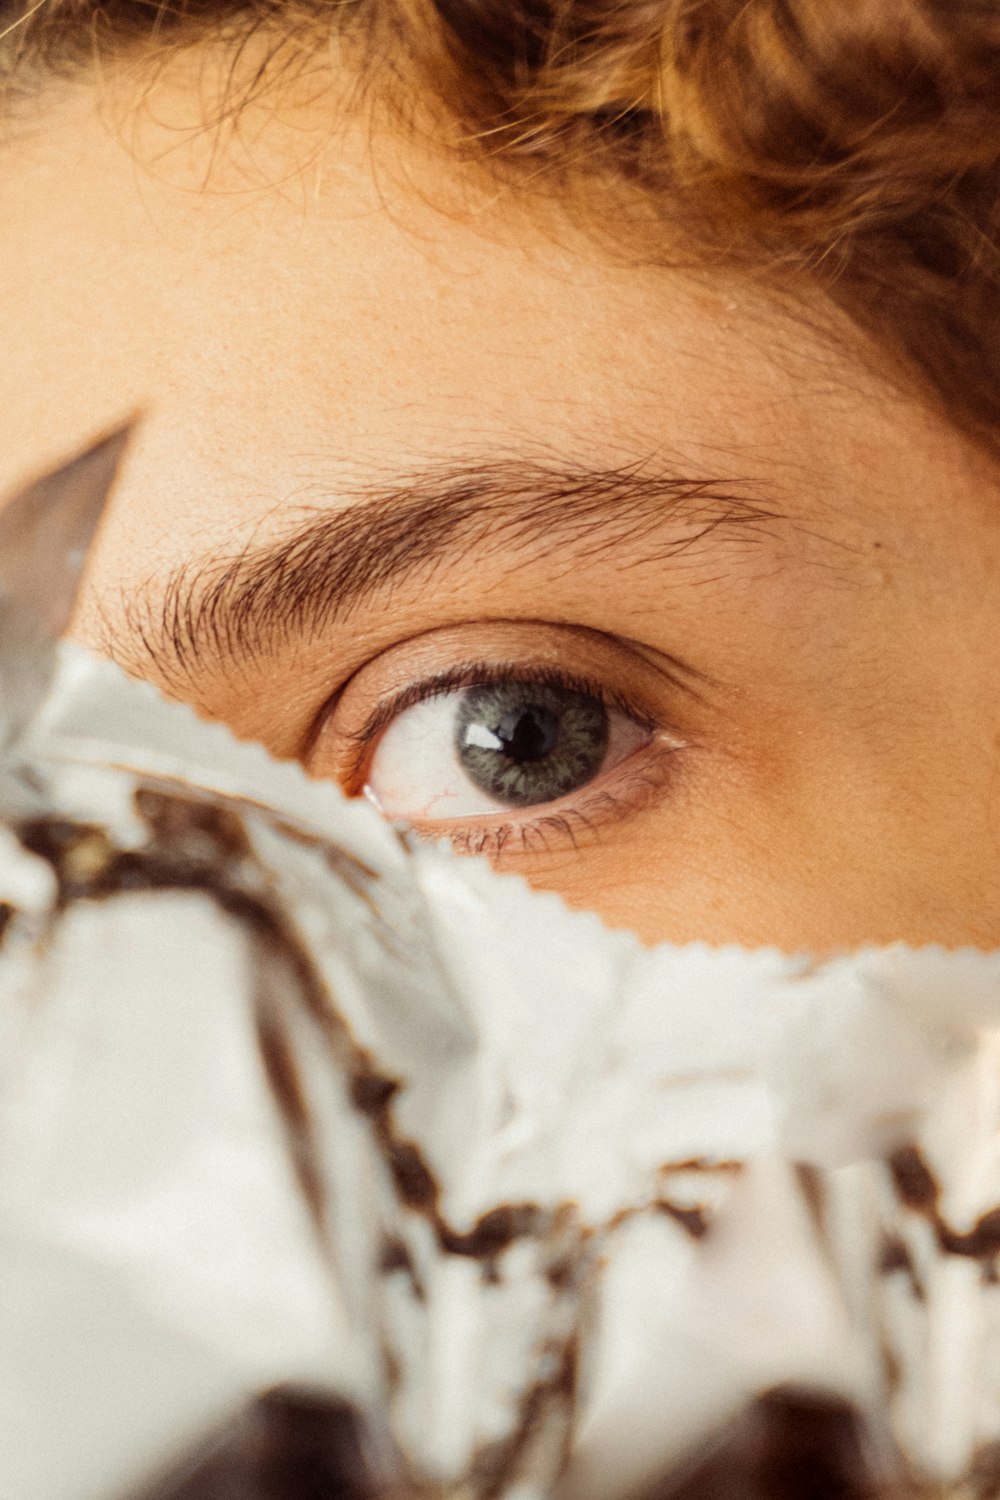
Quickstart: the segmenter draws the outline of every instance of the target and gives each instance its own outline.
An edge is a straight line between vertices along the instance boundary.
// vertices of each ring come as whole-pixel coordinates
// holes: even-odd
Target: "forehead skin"
[[[311,643],[245,693],[212,673],[179,689],[282,754],[296,750],[289,725],[318,710],[337,668],[342,677],[407,638],[476,621],[545,621],[676,652],[719,686],[688,737],[696,747],[677,795],[594,848],[541,852],[523,873],[649,938],[703,938],[821,949],[898,939],[992,946],[1000,940],[994,799],[997,747],[994,653],[1000,607],[1000,498],[992,467],[925,410],[775,311],[750,287],[612,258],[540,194],[521,195],[451,166],[413,139],[337,113],[323,89],[284,86],[247,110],[232,130],[201,129],[211,72],[205,51],[143,85],[126,72],[55,94],[0,150],[0,318],[7,354],[0,371],[0,493],[138,409],[145,413],[92,568],[76,631],[106,649],[109,622],[127,639],[123,599],[161,587],[172,567],[281,536],[302,506],[339,508],[350,484],[472,451],[613,466],[655,456],[677,470],[742,482],[786,514],[750,545],[692,552],[687,566],[640,565],[559,582],[469,558],[439,576],[436,594],[402,592],[387,615],[358,616],[338,639]]]

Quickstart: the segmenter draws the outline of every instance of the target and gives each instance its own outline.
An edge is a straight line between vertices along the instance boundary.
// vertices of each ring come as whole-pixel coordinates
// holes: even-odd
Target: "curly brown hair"
[[[699,265],[741,267],[787,296],[809,289],[861,331],[872,353],[994,454],[1000,454],[1000,9],[995,0],[0,0],[0,66],[9,91],[33,87],[38,75],[78,69],[94,53],[185,43],[193,37],[245,38],[248,30],[304,28],[358,41],[371,76],[403,64],[457,128],[452,141],[497,170],[515,170],[548,187],[598,175],[627,184],[675,248],[680,235]]]

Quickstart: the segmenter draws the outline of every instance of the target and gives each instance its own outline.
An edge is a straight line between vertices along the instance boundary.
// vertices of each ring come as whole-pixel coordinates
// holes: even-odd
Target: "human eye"
[[[559,660],[550,635],[542,652],[486,656],[455,661],[421,673],[420,665],[447,651],[445,643],[422,641],[413,662],[414,676],[404,681],[405,658],[389,669],[385,692],[363,672],[334,702],[319,729],[306,763],[313,775],[335,776],[350,794],[367,794],[385,816],[409,823],[419,833],[448,838],[462,851],[500,855],[571,842],[633,812],[661,790],[668,777],[667,760],[683,747],[679,737],[659,724],[643,694],[631,691],[611,646],[602,653],[611,660],[589,663],[589,672]],[[590,657],[603,655],[587,642]]]

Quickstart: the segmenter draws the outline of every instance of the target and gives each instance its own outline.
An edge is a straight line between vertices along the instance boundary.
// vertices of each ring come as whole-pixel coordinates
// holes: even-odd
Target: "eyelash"
[[[409,707],[475,685],[491,685],[512,680],[543,685],[587,695],[623,713],[652,735],[658,727],[650,715],[629,697],[594,680],[555,667],[496,661],[465,663],[413,683],[379,705],[360,728],[344,735],[355,747],[345,779],[349,794],[357,795],[362,788],[366,764],[381,731]],[[585,789],[577,806],[524,821],[508,821],[486,827],[480,822],[475,826],[441,833],[459,852],[497,856],[516,838],[524,851],[537,839],[546,848],[546,830],[576,848],[578,830],[589,831],[592,817],[600,807],[604,823],[630,815],[662,789],[675,772],[669,762],[682,746],[660,743],[642,768],[633,767],[629,779],[633,796],[618,796],[603,787],[588,794]]]
[[[603,826],[619,822],[639,811],[672,780],[675,768],[668,764],[668,758],[676,755],[680,747],[660,745],[641,771],[634,767],[628,778],[631,795],[617,795],[605,789],[584,796],[582,805],[556,813],[545,814],[525,823],[506,822],[486,828],[482,826],[464,830],[454,830],[442,835],[457,852],[498,857],[514,839],[525,853],[536,843],[543,849],[549,848],[547,834],[550,830],[557,841],[578,848],[577,830],[592,831],[591,818],[601,809]]]

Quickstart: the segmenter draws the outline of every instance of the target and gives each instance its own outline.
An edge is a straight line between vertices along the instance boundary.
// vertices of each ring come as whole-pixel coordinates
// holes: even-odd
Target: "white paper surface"
[[[0,944],[0,1466],[10,1500],[111,1500],[269,1382],[303,1379],[347,1396],[365,1412],[389,1468],[478,1492],[472,1476],[518,1432],[533,1387],[541,1416],[499,1494],[546,1495],[566,1464],[578,1495],[622,1495],[687,1452],[760,1390],[800,1381],[846,1396],[866,1415],[891,1464],[894,1444],[919,1473],[956,1483],[980,1449],[1000,1436],[1000,1341],[992,1240],[977,1223],[1000,1201],[1000,957],[875,949],[820,966],[773,952],[665,947],[651,951],[478,862],[403,841],[374,814],[69,647],[53,689],[21,752],[35,782],[8,766],[1,898],[18,908]],[[262,1059],[261,1026],[284,1044],[313,1123],[294,1139]],[[26,823],[58,819],[100,830],[58,860],[23,853]],[[246,846],[222,858],[219,833],[163,832],[202,796]],[[306,1206],[295,1163],[306,1159],[320,1186],[322,1234]],[[903,1202],[925,1167],[940,1186],[936,1206]],[[383,1109],[372,1104],[378,1077],[398,1085]],[[581,1373],[569,1394],[563,1374],[572,1355]]]

